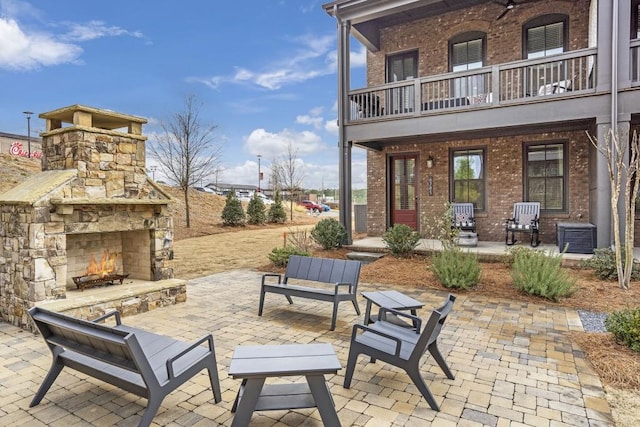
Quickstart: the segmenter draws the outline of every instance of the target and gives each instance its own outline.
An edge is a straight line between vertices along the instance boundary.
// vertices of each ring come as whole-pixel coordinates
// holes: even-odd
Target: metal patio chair
[[[442,306],[432,311],[425,325],[421,328],[422,319],[404,312],[387,308],[381,308],[376,322],[370,325],[355,324],[353,328],[344,383],[345,388],[350,388],[356,362],[359,354],[369,355],[372,363],[378,359],[389,364],[405,370],[415,385],[433,410],[440,411],[439,407],[420,373],[420,360],[427,349],[438,365],[449,379],[454,379],[454,375],[448,367],[437,346],[437,339],[456,298],[453,294],[449,294]],[[418,326],[415,330],[386,321],[386,313],[391,313],[399,317],[405,317]]]

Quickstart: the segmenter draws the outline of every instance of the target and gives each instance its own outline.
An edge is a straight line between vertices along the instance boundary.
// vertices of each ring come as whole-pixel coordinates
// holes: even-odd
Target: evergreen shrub
[[[311,238],[325,250],[334,249],[341,247],[343,242],[347,235],[345,228],[340,222],[332,218],[328,218],[320,221],[315,225],[311,231]]]
[[[248,219],[248,223],[256,225],[265,224],[267,217],[265,205],[261,198],[258,197],[258,193],[254,193],[248,204],[246,214]]]
[[[310,256],[312,255],[308,252],[302,251],[291,245],[285,245],[287,246],[273,248],[271,252],[267,255],[269,259],[275,266],[282,267],[286,266],[291,255]]]
[[[449,288],[468,289],[473,287],[479,283],[481,275],[481,268],[479,263],[477,254],[471,253],[453,245],[446,245],[441,252],[433,252],[431,269],[444,287]]]
[[[400,257],[404,257],[410,255],[415,249],[419,243],[420,237],[418,233],[405,224],[396,224],[383,234],[382,240],[393,256]]]
[[[605,320],[605,326],[608,332],[612,333],[616,341],[625,345],[635,352],[640,352],[640,307],[612,312]]]
[[[246,220],[246,216],[241,203],[235,195],[235,191],[230,191],[227,195],[225,203],[221,216],[223,225],[226,226],[243,226]]]
[[[569,296],[575,292],[575,279],[571,279],[567,271],[561,268],[562,254],[553,255],[540,250],[516,252],[511,271],[511,276],[517,288],[529,294],[543,297],[552,301],[557,301],[563,297]]]

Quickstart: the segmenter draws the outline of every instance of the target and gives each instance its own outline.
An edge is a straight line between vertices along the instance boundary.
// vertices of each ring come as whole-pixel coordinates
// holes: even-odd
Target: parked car
[[[308,210],[313,211],[311,212],[318,213],[324,211],[324,208],[319,204],[315,202],[308,200],[302,200],[299,204],[299,205],[303,206]]]
[[[261,199],[264,204],[269,205],[275,203],[272,199],[268,198],[267,196],[262,193],[257,193],[257,196]]]
[[[318,204],[322,207],[322,211],[327,212],[331,210],[330,206],[326,204],[322,203]]]
[[[215,194],[215,192],[213,189],[206,187],[193,187],[195,190],[211,194]]]

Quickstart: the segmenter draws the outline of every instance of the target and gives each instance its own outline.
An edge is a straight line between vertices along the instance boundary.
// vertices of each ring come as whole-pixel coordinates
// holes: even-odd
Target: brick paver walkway
[[[582,330],[576,311],[474,296],[459,296],[440,337],[440,348],[457,379],[448,381],[429,356],[423,357],[423,375],[441,407],[441,413],[431,410],[403,371],[379,362],[372,364],[364,357],[359,358],[351,388],[343,389],[344,368],[337,375],[327,377],[342,426],[562,426],[612,426],[613,422],[600,380],[587,363],[582,352],[571,344],[566,334],[571,330]],[[240,382],[227,376],[227,371],[234,348],[240,344],[331,343],[345,367],[352,325],[362,320],[348,303],[341,303],[336,331],[329,331],[332,304],[295,298],[291,307],[281,295],[267,294],[263,316],[258,318],[259,272],[239,270],[193,280],[189,283],[187,303],[125,318],[125,323],[191,341],[210,331],[214,336],[222,389],[223,402],[214,405],[207,375],[203,372],[166,398],[153,423],[161,426],[230,425],[233,415],[230,411]],[[50,365],[50,355],[40,337],[0,322],[0,424],[38,426],[137,426],[146,400],[71,370],[64,370],[39,406],[30,409],[28,405]],[[316,409],[254,413],[251,426],[321,426]],[[437,291],[395,288],[427,304],[419,316],[443,300],[445,294]],[[385,289],[389,286],[360,283],[361,291]],[[364,299],[359,300],[364,310]]]

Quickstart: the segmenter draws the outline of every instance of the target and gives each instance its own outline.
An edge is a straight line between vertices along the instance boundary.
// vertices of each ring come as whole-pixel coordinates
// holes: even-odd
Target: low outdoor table
[[[254,411],[308,408],[317,407],[324,426],[340,426],[334,403],[324,377],[325,374],[336,374],[342,367],[331,344],[289,344],[285,345],[253,345],[236,347],[229,368],[229,375],[235,379],[243,379],[232,409],[235,414],[231,427],[248,425]],[[304,376],[307,383],[265,384],[266,377]]]
[[[378,306],[398,310],[410,310],[412,315],[416,315],[416,310],[422,308],[424,304],[400,292],[391,290],[391,291],[362,292],[362,295],[367,301],[364,320],[364,324],[367,325],[375,321],[371,315],[371,309],[372,303]],[[408,326],[407,324],[398,319],[397,321],[387,319],[392,321],[392,323],[397,323],[403,326]],[[416,328],[417,326],[414,321],[413,327]]]

